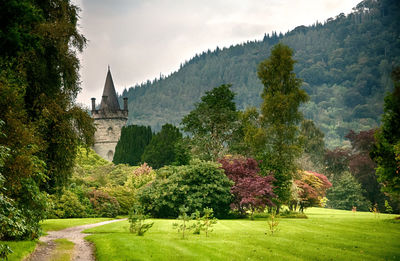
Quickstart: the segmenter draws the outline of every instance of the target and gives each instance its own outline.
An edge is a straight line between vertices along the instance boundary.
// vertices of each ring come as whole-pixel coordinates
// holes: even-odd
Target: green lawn
[[[100,222],[112,219],[108,218],[83,218],[79,219],[77,218],[75,219],[49,219],[42,222],[42,228],[44,232],[48,231],[61,230],[70,227],[88,224]],[[35,241],[0,241],[0,244],[8,244],[14,253],[8,256],[9,261],[17,261],[21,260],[26,256],[30,254],[35,248],[38,241],[34,240]]]
[[[400,222],[393,220],[394,215],[381,214],[375,217],[372,213],[356,212],[313,208],[306,211],[309,219],[280,219],[279,230],[274,236],[266,235],[268,225],[266,219],[250,220],[220,220],[215,229],[207,239],[204,235],[190,235],[188,239],[181,239],[176,230],[172,230],[172,224],[175,220],[156,219],[153,227],[141,238],[128,232],[129,223],[125,221],[118,222],[90,229],[84,232],[96,233],[86,238],[95,243],[97,260],[232,260],[373,260],[400,260]]]

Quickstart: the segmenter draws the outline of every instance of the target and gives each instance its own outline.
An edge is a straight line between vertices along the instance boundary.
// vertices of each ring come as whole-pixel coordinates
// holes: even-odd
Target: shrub
[[[48,212],[49,218],[77,218],[86,217],[86,210],[79,200],[78,196],[72,192],[67,190],[63,192],[61,196],[57,198],[57,195],[50,196],[51,201],[53,205]]]
[[[94,190],[88,194],[95,213],[97,216],[104,217],[116,217],[119,212],[120,207],[118,202],[115,197],[110,196],[109,194],[103,191],[98,190]]]
[[[130,209],[136,202],[136,190],[131,189],[130,187],[124,186],[113,186],[115,187],[110,187],[102,188],[101,190],[109,194],[110,196],[115,197],[120,207],[119,212],[119,214],[124,214],[122,215],[128,214]]]
[[[44,219],[45,215],[44,210],[47,206],[47,198],[44,193],[39,192],[36,184],[30,179],[24,180],[21,182],[25,189],[26,194],[20,196],[21,198],[28,197],[29,201],[25,200],[32,205],[28,208],[24,207],[24,202],[20,205],[14,200],[6,196],[3,192],[4,177],[0,173],[0,240],[18,240],[27,239],[31,240],[39,237],[41,233],[41,228],[39,224],[40,220]]]
[[[276,197],[273,191],[272,183],[274,179],[272,176],[267,176],[263,177],[259,175],[260,170],[258,167],[258,162],[251,158],[229,158],[225,157],[219,161],[221,163],[227,177],[234,182],[230,192],[234,195],[234,200],[230,207],[234,210],[238,210],[242,215],[247,211],[251,211],[251,219],[256,210],[263,211],[266,206],[273,206],[272,199]]]
[[[180,206],[184,205],[188,206],[188,210],[191,214],[197,210],[201,212],[207,207],[214,209],[215,216],[219,217],[223,217],[227,215],[229,211],[229,207],[232,198],[230,192],[230,188],[233,183],[226,176],[218,164],[210,162],[194,161],[190,165],[182,166],[169,166],[162,168],[157,171],[157,176],[154,182],[140,190],[138,196],[138,200],[144,207],[146,212],[151,214],[153,217],[166,218],[177,217],[179,214],[178,210]]]

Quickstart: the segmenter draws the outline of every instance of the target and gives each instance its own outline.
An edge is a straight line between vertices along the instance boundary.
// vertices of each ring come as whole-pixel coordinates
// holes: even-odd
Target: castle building
[[[125,126],[128,119],[128,98],[123,98],[124,104],[123,110],[121,111],[111,74],[109,67],[108,69],[101,102],[99,107],[96,111],[96,99],[92,97],[92,107],[91,114],[96,127],[94,149],[96,153],[108,161],[112,161],[114,156],[116,146],[121,134],[122,127]]]

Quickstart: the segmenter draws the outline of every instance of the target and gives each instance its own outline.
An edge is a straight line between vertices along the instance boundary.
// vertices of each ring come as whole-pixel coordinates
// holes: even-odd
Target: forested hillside
[[[298,62],[295,67],[296,74],[304,80],[303,87],[311,97],[310,101],[302,107],[305,117],[314,120],[317,126],[324,131],[327,144],[331,147],[343,145],[343,137],[351,129],[358,131],[365,130],[378,126],[383,109],[383,95],[392,88],[390,73],[395,65],[400,65],[400,8],[397,0],[365,0],[356,6],[350,15],[341,14],[322,23],[318,22],[311,26],[300,26],[285,34],[266,34],[262,40],[245,43],[196,55],[189,61],[185,62],[178,71],[166,77],[162,77],[124,90],[122,96],[129,98],[129,124],[150,125],[156,132],[166,122],[179,125],[181,119],[193,109],[195,104],[206,91],[225,83],[231,83],[236,96],[235,100],[240,110],[250,106],[260,106],[262,85],[256,74],[258,64],[269,56],[271,47],[280,41],[294,49],[295,58]]]

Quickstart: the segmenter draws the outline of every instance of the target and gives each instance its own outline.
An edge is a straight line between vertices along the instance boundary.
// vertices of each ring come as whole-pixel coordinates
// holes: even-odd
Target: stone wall
[[[115,153],[115,148],[120,137],[122,127],[125,126],[127,119],[125,118],[104,118],[106,119],[95,118],[95,122],[96,128],[94,149],[96,153],[97,153],[103,158],[107,160],[112,161],[113,157]]]

